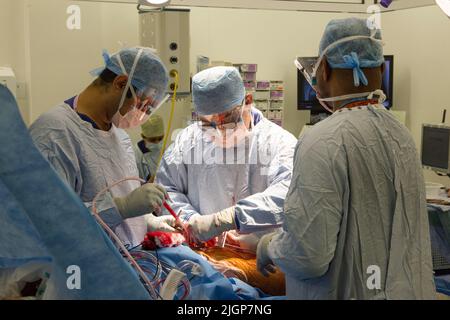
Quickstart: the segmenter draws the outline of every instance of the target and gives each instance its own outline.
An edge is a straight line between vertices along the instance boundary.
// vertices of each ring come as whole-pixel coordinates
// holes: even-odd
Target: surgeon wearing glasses
[[[94,197],[105,188],[117,181],[129,177],[135,177],[139,175],[131,141],[125,129],[134,128],[144,123],[163,100],[168,80],[168,76],[165,66],[150,48],[133,47],[122,50],[111,56],[106,53],[102,54],[106,65],[92,73],[98,78],[79,94],[39,117],[30,128],[30,132],[36,146],[61,177],[80,197],[87,207],[91,208]],[[161,205],[167,196],[165,189],[160,185],[149,183],[142,185],[137,181],[125,181],[113,188],[110,195],[99,200],[96,206],[102,219],[110,226],[124,243],[133,246],[140,244],[144,238],[146,232],[156,230],[173,231],[174,219],[168,216],[156,217],[150,213],[159,214]]]
[[[282,225],[283,217],[283,203],[291,180],[292,160],[296,139],[288,132],[265,118],[252,104],[252,96],[245,93],[243,82],[237,69],[232,67],[215,67],[200,72],[193,77],[192,91],[194,107],[199,119],[182,131],[164,154],[156,181],[165,187],[173,201],[174,208],[182,213],[182,219],[187,222],[193,236],[199,242],[206,241],[216,237],[222,238],[225,232],[241,247],[254,251],[261,235]]]

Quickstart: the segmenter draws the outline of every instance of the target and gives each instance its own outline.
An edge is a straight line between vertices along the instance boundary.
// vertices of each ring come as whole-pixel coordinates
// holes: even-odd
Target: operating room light
[[[144,5],[156,6],[161,7],[169,5],[170,1],[171,0],[140,0],[139,2]]]
[[[436,0],[437,5],[443,10],[446,15],[450,18],[450,0]]]

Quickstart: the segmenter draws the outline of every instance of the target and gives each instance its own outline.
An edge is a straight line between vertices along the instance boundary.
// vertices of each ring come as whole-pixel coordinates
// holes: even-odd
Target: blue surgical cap
[[[168,80],[168,72],[160,58],[154,54],[154,50],[148,48],[134,47],[120,50],[120,51],[110,56],[105,49],[103,53],[103,58],[106,66],[92,71],[92,75],[100,75],[103,70],[108,69],[118,75],[123,75],[124,73],[120,66],[118,58],[119,54],[128,75],[129,75],[132,69],[135,59],[138,54],[139,50],[143,50],[135,69],[131,82],[134,87],[144,92],[150,89],[156,89],[156,100],[160,101],[166,91]]]
[[[192,96],[196,112],[201,115],[208,115],[220,113],[227,111],[236,106],[242,104],[245,98],[245,88],[241,77],[237,69],[233,67],[214,67],[200,72],[195,75],[192,80]]]
[[[360,68],[372,68],[381,66],[384,60],[382,44],[378,41],[367,38],[365,39],[356,39],[340,43],[328,50],[325,55],[331,68],[344,69],[353,69],[355,81],[355,85],[359,86],[360,79],[367,86],[367,79]],[[373,38],[381,40],[381,33],[380,29],[373,30],[368,27],[367,19],[351,18],[330,21],[326,27],[325,31],[320,43],[319,55],[321,55],[327,47],[341,39],[354,36],[365,36],[370,37],[373,33]]]

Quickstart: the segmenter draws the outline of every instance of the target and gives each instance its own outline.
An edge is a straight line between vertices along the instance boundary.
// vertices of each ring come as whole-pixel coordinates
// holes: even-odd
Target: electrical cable
[[[125,181],[130,180],[136,180],[145,183],[143,179],[136,177],[127,177],[116,182],[105,188],[98,193],[94,198],[92,202],[92,211],[95,218],[98,222],[112,239],[122,252],[122,253],[136,271],[143,281],[144,285],[147,289],[152,299],[156,300],[158,296],[151,282],[148,278],[146,274],[131,255],[120,239],[118,237],[109,227],[98,214],[96,206],[96,203],[99,197],[115,186]]]
[[[177,93],[179,81],[179,76],[177,71],[173,70],[169,73],[171,77],[175,78],[173,93],[171,107],[168,124],[166,133],[164,138],[163,145],[161,149],[156,168],[155,172],[158,172],[159,167],[161,163],[162,158],[166,149],[168,138],[171,130],[174,113]]]
[[[155,252],[156,257],[148,251],[140,250],[137,249],[142,243],[129,249],[130,245],[124,245],[122,242],[103,220],[98,213],[96,204],[100,196],[122,182],[130,180],[135,180],[145,184],[146,181],[137,177],[126,177],[108,186],[99,192],[94,198],[92,202],[92,211],[95,218],[105,231],[111,238],[122,254],[129,262],[143,282],[144,286],[150,294],[153,300],[162,299],[162,298],[157,289],[158,285],[163,282],[163,276],[167,276],[172,269],[180,269],[165,263],[163,268],[162,261],[159,257],[157,249]],[[185,288],[185,292],[181,298],[184,299],[189,296],[191,288],[190,286],[190,282],[187,278],[182,280],[182,284]],[[151,279],[150,281],[148,275],[153,275],[152,281]],[[156,269],[153,273],[153,267]]]

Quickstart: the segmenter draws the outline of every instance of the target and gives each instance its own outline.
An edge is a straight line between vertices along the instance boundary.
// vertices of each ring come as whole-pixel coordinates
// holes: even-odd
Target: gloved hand
[[[157,184],[147,183],[132,191],[127,196],[114,198],[114,201],[120,213],[124,219],[132,218],[153,212],[160,213],[163,202],[168,197],[167,193],[163,187]]]
[[[268,254],[268,246],[270,242],[275,234],[276,233],[272,233],[270,234],[264,235],[260,240],[257,247],[257,270],[265,276],[268,277],[270,272],[271,273],[275,273],[276,269],[271,259]]]
[[[231,207],[218,212],[218,213],[207,215],[194,214],[188,221],[188,228],[191,234],[195,240],[200,241],[207,241],[223,233],[223,232],[236,229],[235,218],[235,207]]]
[[[178,232],[180,231],[174,228],[178,226],[177,225],[175,218],[169,215],[166,215],[157,217],[152,214],[149,214],[145,216],[145,217],[147,225],[147,231],[150,232],[160,231],[163,232]]]
[[[257,246],[260,239],[257,235],[253,233],[249,234],[241,234],[234,230],[233,230],[227,233],[227,242],[232,245],[235,245],[245,250],[250,251],[254,253],[256,253]]]

